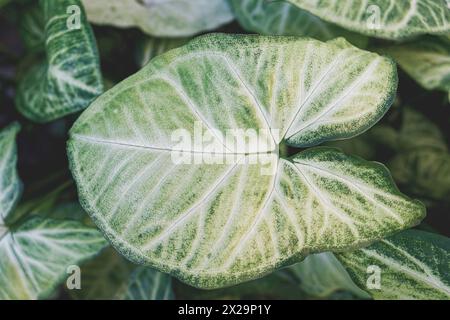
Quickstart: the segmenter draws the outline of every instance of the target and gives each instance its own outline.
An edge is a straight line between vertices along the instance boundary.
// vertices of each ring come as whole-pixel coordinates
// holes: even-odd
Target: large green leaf
[[[367,293],[360,289],[355,285],[345,269],[332,253],[326,252],[325,253],[315,254],[309,256],[303,261],[293,266],[289,267],[288,271],[294,274],[299,281],[301,289],[308,294],[314,297],[326,297],[338,291],[347,291],[359,298],[367,298],[371,297]]]
[[[326,140],[350,137],[367,130],[387,111],[395,93],[397,80],[395,66],[391,60],[358,49],[341,40],[325,43],[310,39],[282,37],[208,35],[155,58],[143,69],[97,99],[71,129],[68,150],[71,167],[83,206],[117,249],[129,259],[168,272],[195,286],[213,288],[237,283],[259,277],[279,267],[299,261],[311,252],[355,248],[416,224],[424,217],[424,207],[402,195],[383,166],[352,157],[330,148],[309,149],[289,159],[278,152],[279,145],[312,146]],[[201,128],[224,150],[207,150],[204,145],[180,146],[171,134],[182,128],[192,135]],[[261,143],[239,145],[233,150],[231,144],[220,139],[220,134],[232,129],[258,130]],[[187,156],[188,163],[174,161],[173,155]]]
[[[113,25],[119,27],[138,27],[147,34],[160,37],[181,37],[194,35],[203,31],[212,30],[232,20],[233,16],[228,4],[227,0],[180,0],[176,1],[168,0],[83,0],[90,21],[97,24],[104,25]]]
[[[0,131],[0,228],[4,223],[5,219],[15,206],[21,194],[22,188],[22,184],[18,176],[17,169],[16,170],[17,157],[16,136],[20,129],[19,123],[15,123]]]
[[[341,260],[360,287],[369,292],[376,299],[450,299],[450,242],[448,238],[434,234],[415,230],[409,230],[376,243],[369,247],[352,252],[339,254],[337,256]],[[367,283],[369,277],[372,273],[370,266],[378,266],[380,273],[380,287],[368,288]]]
[[[442,90],[450,93],[450,40],[437,37],[425,37],[418,40],[381,49],[386,53],[392,56],[405,71],[409,75],[422,86],[429,90]]]
[[[309,36],[324,41],[333,39],[339,36],[343,36],[348,40],[356,45],[363,47],[367,44],[367,38],[340,28],[335,25],[330,24],[311,14],[287,2],[275,1],[269,2],[265,0],[230,0],[230,2],[236,17],[242,27],[249,31],[265,35]]]
[[[106,245],[106,241],[96,229],[88,228],[77,222],[71,221],[60,221],[35,217],[12,229],[5,229],[3,234],[0,234],[0,288],[0,299],[30,299],[47,298],[61,281],[69,275],[68,266],[76,265],[95,255]]]
[[[47,122],[81,110],[87,107],[103,90],[97,49],[91,28],[87,22],[83,9],[79,0],[40,0],[40,7],[45,23],[45,61],[32,67],[26,74],[20,82],[16,98],[16,106],[23,115],[34,121],[41,122]],[[77,17],[81,18],[77,27]]]
[[[334,23],[344,28],[367,35],[381,38],[392,39],[397,39],[415,36],[422,34],[438,34],[450,31],[450,11],[448,8],[448,3],[444,0],[413,0],[409,1],[387,0],[343,0],[339,1],[333,0],[286,0],[296,5],[329,22]]]

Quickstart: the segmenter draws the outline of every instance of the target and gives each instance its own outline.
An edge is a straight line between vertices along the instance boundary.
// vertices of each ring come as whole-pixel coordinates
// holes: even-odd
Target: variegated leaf
[[[0,228],[4,225],[6,217],[10,214],[17,202],[22,192],[22,184],[18,176],[16,167],[17,159],[17,155],[16,136],[20,129],[19,123],[15,123],[0,131]]]
[[[16,106],[23,115],[36,122],[47,122],[84,109],[102,92],[102,81],[96,44],[91,28],[87,22],[83,9],[79,0],[40,0],[40,8],[45,24],[45,61],[32,67],[26,74],[20,82],[16,98]]]
[[[438,235],[416,230],[408,230],[374,244],[366,248],[352,252],[339,254],[337,256],[347,269],[360,287],[367,291],[376,299],[441,299],[450,300],[450,242],[448,238]]]
[[[424,37],[415,41],[383,48],[382,51],[393,57],[398,63],[403,70],[423,87],[429,90],[442,90],[450,93],[450,40],[437,37]]]
[[[236,17],[239,22],[246,30],[265,35],[309,36],[324,41],[333,39],[337,37],[342,36],[354,44],[364,48],[367,44],[367,38],[358,34],[350,32],[335,25],[326,22],[306,11],[302,10],[296,6],[287,2],[260,0],[231,0],[230,2]]]
[[[450,31],[450,12],[447,0],[382,0],[305,0],[286,0],[289,2],[329,22],[334,23],[344,28],[367,35],[387,39],[398,39],[416,36],[423,34],[442,34]]]
[[[40,299],[49,297],[57,285],[70,274],[68,268],[96,255],[106,244],[104,238],[96,229],[88,228],[77,222],[46,219],[36,217],[11,230],[4,228],[4,233],[0,233],[0,300],[25,299]]]
[[[259,277],[279,267],[299,261],[312,252],[355,248],[416,224],[424,217],[423,205],[405,197],[397,190],[385,168],[328,148],[310,149],[290,158],[278,153],[280,144],[306,147],[328,140],[354,136],[368,129],[387,111],[395,94],[397,81],[395,65],[390,60],[358,49],[341,40],[325,43],[310,39],[282,37],[208,35],[155,58],[143,69],[102,96],[80,117],[71,130],[68,151],[72,171],[76,180],[82,204],[118,250],[129,259],[170,273],[193,285],[208,288],[220,287]],[[181,146],[174,136],[180,128],[191,137],[203,132],[221,148],[220,152],[204,149],[204,145]],[[259,137],[258,143],[236,144],[234,149],[220,136],[233,129],[241,132],[256,131]],[[179,155],[188,162],[176,160]]]
[[[113,25],[119,27],[138,27],[147,34],[159,37],[181,37],[190,36],[205,31],[214,29],[233,20],[233,15],[229,6],[227,0],[180,0],[176,1],[168,0],[83,0],[90,21],[96,24],[105,25]]]

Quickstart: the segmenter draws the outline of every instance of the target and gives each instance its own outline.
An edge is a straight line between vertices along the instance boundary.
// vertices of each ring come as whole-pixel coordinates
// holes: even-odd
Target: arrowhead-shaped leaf
[[[334,23],[344,28],[367,35],[387,39],[398,39],[416,36],[423,34],[438,34],[445,33],[450,31],[450,11],[448,7],[448,3],[444,0],[413,0],[409,1],[387,0],[383,1],[375,0],[343,0],[339,1],[331,0],[286,0],[289,2],[329,22]]]
[[[112,25],[123,28],[130,27],[138,27],[147,34],[162,37],[181,37],[194,35],[203,31],[212,30],[233,20],[233,15],[229,6],[227,0],[180,0],[176,1],[170,0],[97,0],[83,0],[83,4],[85,5],[89,20],[96,24],[105,25]]]
[[[367,45],[367,38],[361,35],[342,29],[335,25],[326,22],[304,10],[301,9],[294,5],[287,2],[259,0],[229,0],[236,18],[245,30],[265,35],[307,36],[324,41],[333,39],[341,35],[354,44],[363,47]]]
[[[391,60],[358,49],[341,40],[325,43],[309,39],[278,37],[212,35],[198,38],[187,45],[157,57],[142,70],[97,99],[71,129],[68,149],[71,166],[83,205],[118,250],[133,262],[145,264],[170,273],[195,286],[211,288],[230,285],[261,276],[279,267],[299,261],[312,252],[349,249],[361,246],[418,223],[424,216],[424,206],[407,198],[398,191],[385,167],[327,148],[310,149],[290,158],[278,152],[280,143],[295,146],[311,146],[327,140],[354,136],[368,129],[387,111],[395,94],[397,80],[395,66]],[[258,131],[260,143],[230,144],[220,137],[229,130]],[[218,152],[195,142],[188,147],[173,137],[181,129],[191,137],[204,133],[220,147]],[[179,162],[174,156],[188,160]]]
[[[83,9],[79,0],[40,0],[40,9],[45,25],[45,60],[31,68],[25,75],[19,85],[16,100],[16,106],[23,115],[36,122],[47,122],[81,110],[87,107],[93,99],[102,93],[103,88],[97,49],[92,30],[86,19]]]
[[[20,125],[16,123],[0,131],[0,228],[4,223],[5,219],[15,206],[21,194],[22,188],[22,184],[18,176],[16,167],[17,159],[17,155],[16,136],[20,129]]]
[[[96,229],[88,228],[77,222],[71,221],[60,221],[36,217],[27,221],[13,230],[4,229],[4,233],[0,235],[0,293],[0,299],[4,300],[19,299],[32,299],[47,298],[61,281],[69,275],[68,268],[96,255],[106,244],[104,238]]]
[[[376,299],[450,299],[450,240],[445,237],[417,230],[408,230],[374,244],[366,248],[351,252],[337,255],[359,286],[370,293]],[[368,279],[371,275],[379,276],[379,287],[376,280],[372,281]],[[375,274],[374,270],[379,270],[379,275]]]

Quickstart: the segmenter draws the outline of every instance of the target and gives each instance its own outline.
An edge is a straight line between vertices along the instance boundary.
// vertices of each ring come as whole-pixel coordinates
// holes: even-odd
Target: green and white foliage
[[[367,43],[367,38],[340,28],[335,25],[326,22],[304,10],[302,10],[296,6],[287,2],[277,1],[255,0],[229,0],[236,18],[243,28],[248,31],[266,35],[308,36],[324,41],[330,40],[340,36],[346,37],[347,40],[360,47],[364,47]]]
[[[83,277],[81,290],[71,290],[67,292],[74,298],[88,300],[92,299],[141,300],[166,300],[175,298],[172,289],[172,284],[170,276],[145,267],[137,267],[130,263],[121,256],[112,248],[108,248],[99,256],[83,265],[81,269]]]
[[[31,68],[25,75],[19,85],[16,100],[17,109],[26,117],[37,122],[48,122],[72,113],[77,112],[87,107],[103,90],[97,49],[91,28],[87,21],[83,9],[79,0],[41,0],[39,3],[42,16],[45,23],[45,60]]]
[[[357,248],[418,223],[424,217],[424,206],[400,194],[384,166],[346,155],[332,148],[312,148],[289,158],[278,152],[280,143],[298,147],[315,146],[323,141],[352,137],[368,129],[380,119],[389,107],[395,95],[397,82],[396,68],[391,60],[353,47],[342,39],[326,43],[310,39],[285,37],[235,36],[217,34],[197,38],[187,45],[156,57],[147,66],[100,97],[80,117],[71,129],[68,151],[72,172],[76,180],[82,205],[116,248],[131,261],[167,272],[194,286],[208,288],[227,286],[260,277],[280,267],[300,261],[309,253]],[[182,128],[192,137],[199,128],[225,145],[219,134],[235,129],[258,131],[262,143],[214,152],[204,150],[202,146],[180,147],[171,134]],[[188,158],[188,163],[173,161],[174,153]]]
[[[124,28],[131,27],[137,27],[147,34],[158,37],[182,37],[191,36],[201,32],[212,30],[222,25],[232,21],[234,17],[228,4],[227,0],[180,0],[176,1],[170,0],[83,0],[90,21],[96,24],[105,25],[111,25]]]
[[[366,299],[371,297],[368,294],[356,286],[345,269],[332,253],[325,252],[323,253],[310,255],[303,261],[295,265],[288,268],[287,270],[294,274],[299,281],[301,289],[309,295],[315,297],[319,297],[324,298],[329,296],[338,291],[347,291],[356,297]]]
[[[336,255],[347,269],[357,284],[372,295],[376,299],[450,299],[450,240],[443,236],[416,230],[408,230],[359,250]],[[371,277],[379,277],[379,287],[376,279]]]
[[[448,3],[444,0],[413,0],[409,1],[387,0],[342,0],[338,1],[334,0],[286,0],[289,2],[329,22],[334,23],[344,28],[370,36],[387,39],[400,39],[407,38],[423,34],[442,34],[450,31],[450,11],[448,8]]]
[[[0,236],[0,290],[0,300],[23,299],[40,299],[49,297],[58,284],[70,274],[70,267],[94,256],[107,244],[104,238],[96,229],[88,228],[75,221],[61,221],[34,217],[14,228],[5,230]]]
[[[185,44],[191,40],[191,38],[163,38],[147,37],[139,42],[137,50],[136,58],[138,66],[142,68],[152,59],[157,56],[170,50],[181,46]]]
[[[443,38],[427,36],[413,42],[395,45],[382,49],[383,52],[388,54],[394,58],[403,70],[423,87],[429,90],[442,90],[450,93],[450,40]]]
[[[2,233],[1,229],[5,222],[6,218],[15,206],[22,192],[22,184],[18,176],[16,167],[17,161],[17,155],[16,136],[20,130],[20,126],[17,122],[0,131],[0,238]]]

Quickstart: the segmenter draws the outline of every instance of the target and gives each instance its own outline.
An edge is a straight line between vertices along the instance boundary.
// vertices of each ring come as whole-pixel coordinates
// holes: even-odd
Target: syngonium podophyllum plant
[[[392,103],[397,87],[397,75],[394,63],[387,58],[358,49],[341,38],[326,43],[310,39],[219,35],[202,36],[186,45],[155,58],[143,69],[96,100],[71,128],[68,150],[72,171],[77,183],[82,204],[116,249],[132,261],[150,266],[171,274],[194,286],[209,288],[227,286],[259,277],[276,269],[297,262],[312,252],[353,250],[415,225],[424,217],[424,206],[399,192],[385,167],[326,147],[313,147],[324,141],[355,136],[373,126],[384,114]],[[181,128],[194,135],[197,126],[218,140],[229,129],[254,130],[265,133],[268,143],[222,150],[220,155],[200,148],[195,144],[180,149],[172,134]],[[262,173],[264,164],[248,161],[259,154],[269,157],[272,167],[271,174]],[[206,154],[214,160],[232,155],[232,161],[197,162],[198,157]],[[173,153],[192,155],[192,163],[173,161]],[[285,146],[308,149],[290,156],[284,152]]]
[[[437,127],[402,106],[404,117],[400,130],[381,126],[356,139],[334,142],[360,135],[378,122],[391,106],[397,90],[397,73],[393,60],[379,54],[389,54],[409,76],[426,89],[449,91],[448,45],[449,15],[445,1],[305,0],[292,1],[234,0],[201,1],[141,0],[113,1],[95,0],[27,1],[17,1],[31,6],[21,16],[20,31],[29,61],[24,59],[15,96],[17,109],[33,122],[48,122],[89,107],[73,125],[68,144],[69,160],[83,206],[113,246],[105,249],[107,243],[76,202],[56,205],[58,191],[32,201],[24,196],[18,205],[22,189],[16,168],[17,154],[15,139],[20,127],[15,123],[0,132],[0,299],[50,298],[75,264],[82,269],[82,290],[71,290],[66,284],[63,291],[75,299],[173,299],[172,284],[177,290],[177,297],[243,297],[261,290],[285,297],[348,297],[384,299],[450,299],[449,239],[433,233],[408,229],[418,224],[426,214],[423,204],[400,193],[385,166],[320,144],[337,145],[361,155],[370,160],[375,153],[373,147],[381,141],[396,154],[386,162],[403,189],[420,199],[444,202],[448,196],[448,146]],[[88,20],[95,24],[137,28],[150,36],[140,43],[137,64],[146,67],[95,100],[104,91],[100,72],[97,46]],[[234,19],[244,30],[265,36],[205,35],[188,43],[196,34],[218,28]],[[244,143],[228,145],[227,131],[244,132]],[[204,292],[171,280],[171,275],[194,287],[209,288],[234,287]],[[207,146],[195,144],[199,128]],[[139,30],[124,30],[127,42]],[[253,144],[251,133],[262,139]]]

